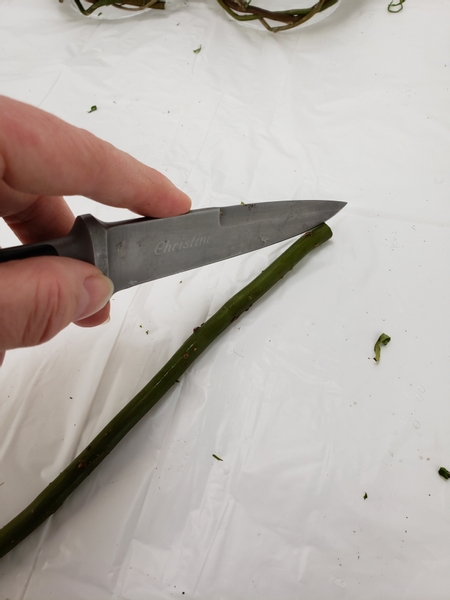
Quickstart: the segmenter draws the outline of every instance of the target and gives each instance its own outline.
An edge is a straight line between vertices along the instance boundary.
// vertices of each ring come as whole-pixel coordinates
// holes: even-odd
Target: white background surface
[[[0,600],[78,599],[165,600],[171,598],[207,600],[448,599],[450,579],[450,484],[439,477],[437,468],[450,465],[449,227],[450,223],[450,4],[443,0],[406,0],[402,13],[389,14],[386,0],[344,0],[328,18],[306,27],[277,35],[232,21],[213,0],[169,1],[165,10],[114,20],[82,17],[65,0],[0,0],[0,92],[40,107],[99,135],[166,174],[192,197],[194,208],[286,199],[337,199],[350,204],[330,222],[335,237],[309,257],[211,346],[175,387],[45,525],[0,561]],[[154,374],[193,330],[278,255],[288,243],[114,295],[110,324],[89,331],[72,326],[43,347],[9,352],[0,371],[0,506],[2,525],[28,504]],[[80,198],[69,199],[74,211],[112,220],[127,214]],[[374,342],[382,331],[393,337],[377,366],[372,359]],[[14,243],[11,235],[2,228],[0,244]]]

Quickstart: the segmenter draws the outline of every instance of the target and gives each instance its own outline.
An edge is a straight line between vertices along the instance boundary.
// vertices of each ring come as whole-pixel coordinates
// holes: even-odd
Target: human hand
[[[81,195],[110,206],[126,208],[143,216],[165,217],[187,212],[190,207],[190,199],[161,174],[84,130],[74,127],[47,113],[31,106],[0,96],[0,215],[23,243],[32,243],[65,236],[70,230],[75,218],[61,195]],[[109,318],[109,300],[113,292],[112,283],[94,266],[84,262],[60,257],[37,257],[0,264],[0,365],[7,349],[37,345],[50,339],[70,323],[89,327],[103,323]]]

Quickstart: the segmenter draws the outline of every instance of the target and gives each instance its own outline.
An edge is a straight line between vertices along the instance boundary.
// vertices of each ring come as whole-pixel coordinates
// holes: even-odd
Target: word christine
[[[196,235],[189,240],[183,240],[176,242],[171,242],[170,240],[164,241],[159,242],[156,246],[154,252],[157,255],[183,250],[208,244],[211,242],[211,236],[198,236]]]

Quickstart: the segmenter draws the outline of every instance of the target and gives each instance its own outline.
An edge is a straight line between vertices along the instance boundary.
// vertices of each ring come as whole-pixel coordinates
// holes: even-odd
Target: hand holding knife
[[[74,127],[37,108],[0,96],[0,215],[25,245],[0,250],[0,365],[6,349],[37,345],[47,341],[71,322],[87,327],[98,325],[108,320],[110,299],[113,284],[116,292],[138,284],[228,258],[298,235],[333,216],[345,204],[321,201],[263,203],[189,211],[190,199],[161,174],[85,130]],[[110,206],[125,208],[137,214],[153,216],[112,223],[103,223],[88,214],[75,219],[64,199],[64,195],[85,197]]]

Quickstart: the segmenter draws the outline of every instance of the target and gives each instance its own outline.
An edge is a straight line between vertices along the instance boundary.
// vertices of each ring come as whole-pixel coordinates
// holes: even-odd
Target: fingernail
[[[99,274],[98,276],[91,276],[85,279],[83,283],[83,288],[78,307],[73,320],[76,321],[86,318],[96,313],[105,306],[113,294],[114,288],[112,281],[108,278]]]

